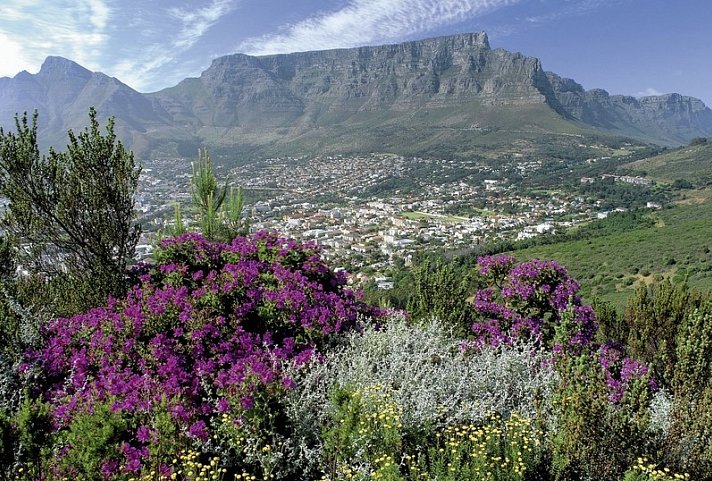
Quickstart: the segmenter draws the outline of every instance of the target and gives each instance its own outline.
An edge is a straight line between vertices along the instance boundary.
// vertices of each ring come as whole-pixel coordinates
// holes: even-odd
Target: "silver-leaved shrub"
[[[383,326],[366,328],[363,332],[350,334],[342,347],[327,355],[324,362],[313,362],[290,374],[297,381],[297,386],[285,399],[285,411],[295,431],[293,439],[294,466],[301,465],[303,473],[323,462],[321,435],[335,408],[330,401],[330,392],[345,388],[360,389],[376,385],[387,386],[396,404],[402,409],[401,421],[404,432],[434,433],[448,426],[483,422],[494,412],[506,417],[516,412],[530,419],[548,411],[548,401],[557,379],[548,354],[535,348],[532,343],[518,343],[484,348],[476,352],[461,349],[461,343],[437,319],[421,325],[414,325],[395,317]]]

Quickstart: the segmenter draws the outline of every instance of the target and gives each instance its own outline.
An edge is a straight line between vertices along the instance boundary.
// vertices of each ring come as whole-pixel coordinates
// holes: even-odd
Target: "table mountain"
[[[201,143],[255,155],[328,152],[387,151],[407,153],[438,152],[466,154],[491,141],[510,142],[523,137],[535,142],[542,136],[594,132],[628,136],[645,141],[671,145],[685,143],[694,137],[712,136],[712,111],[699,100],[677,94],[640,98],[612,95],[600,89],[585,91],[578,83],[544,71],[539,59],[490,47],[486,33],[470,33],[391,45],[264,56],[230,55],[215,59],[199,78],[187,78],[174,87],[150,94],[140,94],[116,79],[86,70],[72,61],[50,56],[37,74],[20,73],[12,79],[0,78],[0,125],[8,127],[15,112],[39,109],[43,139],[61,146],[67,129],[84,126],[89,105],[117,117],[117,130],[139,154],[193,152]]]

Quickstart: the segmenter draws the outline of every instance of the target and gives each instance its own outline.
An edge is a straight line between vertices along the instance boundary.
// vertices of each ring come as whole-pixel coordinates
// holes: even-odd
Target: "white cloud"
[[[249,39],[241,43],[237,50],[256,55],[336,48],[341,48],[399,40],[403,37],[425,33],[441,26],[460,22],[480,16],[491,11],[517,3],[522,0],[351,0],[347,6],[338,11],[320,14],[285,27],[285,33],[265,36]]]
[[[21,45],[6,34],[0,32],[0,43],[3,47],[2,55],[0,58],[0,77],[5,76],[9,76],[11,77],[23,70],[29,70],[34,67],[33,63],[24,56],[23,50]]]
[[[99,0],[87,0],[87,4],[89,8],[90,14],[90,20],[93,26],[97,29],[102,30],[106,27],[110,14],[110,9],[103,1]]]
[[[64,0],[52,2],[43,2],[35,0],[16,0],[12,6],[0,8],[0,32],[11,42],[3,42],[3,57],[6,57],[5,45],[11,45],[10,49],[15,63],[20,63],[24,69],[29,65],[38,66],[47,55],[59,55],[68,57],[90,68],[98,65],[101,52],[108,38],[105,30],[112,12],[104,0]],[[7,58],[2,59],[3,69],[8,68],[11,63]],[[20,38],[21,41],[13,42],[11,38]]]
[[[560,20],[564,18],[583,15],[593,10],[608,4],[614,3],[620,0],[575,0],[562,8],[558,8],[553,11],[528,17],[525,20],[530,23],[537,24],[548,23],[554,21]]]
[[[225,15],[233,10],[234,6],[232,0],[213,0],[209,6],[192,11],[178,8],[169,9],[169,14],[176,18],[181,20],[183,24],[183,28],[175,42],[175,47],[185,48],[189,48],[198,40],[218,21]]]
[[[644,90],[636,93],[635,96],[639,97],[652,96],[657,96],[664,95],[664,92],[662,92],[654,88],[650,87],[649,87]]]

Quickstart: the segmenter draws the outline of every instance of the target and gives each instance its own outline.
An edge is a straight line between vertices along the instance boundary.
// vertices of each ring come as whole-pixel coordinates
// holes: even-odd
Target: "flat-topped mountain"
[[[544,71],[539,59],[490,47],[486,33],[472,33],[380,46],[263,56],[236,54],[218,58],[197,78],[187,78],[174,87],[144,95],[109,76],[89,71],[71,61],[50,56],[36,76],[23,72],[12,78],[0,78],[0,125],[8,129],[16,112],[40,110],[41,137],[45,142],[61,146],[67,129],[85,126],[88,107],[93,104],[100,114],[116,116],[118,133],[141,155],[158,152],[169,153],[193,152],[200,144],[214,145],[232,151],[258,155],[384,151],[406,153],[447,151],[465,154],[496,137],[500,141],[520,137],[536,140],[537,135],[576,134],[591,132],[628,136],[648,142],[671,145],[682,144],[695,137],[712,136],[712,111],[699,100],[675,94],[641,98],[611,95],[600,89],[586,91],[574,81]]]

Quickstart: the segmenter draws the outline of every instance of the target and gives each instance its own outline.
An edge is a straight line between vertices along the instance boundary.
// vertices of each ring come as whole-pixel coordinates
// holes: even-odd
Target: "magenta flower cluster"
[[[516,259],[510,256],[501,255],[478,258],[479,271],[487,281],[488,286],[475,292],[473,307],[479,318],[471,327],[476,338],[465,347],[477,348],[487,345],[496,347],[503,344],[510,345],[520,339],[532,340],[540,345],[550,347],[556,356],[574,356],[592,354],[598,357],[598,372],[605,380],[611,403],[618,404],[634,383],[645,379],[652,391],[657,389],[654,379],[650,379],[648,365],[625,356],[624,347],[610,341],[598,346],[594,341],[598,328],[592,306],[583,304],[578,293],[580,286],[567,272],[564,268],[555,262],[535,259],[517,264]]]
[[[641,380],[645,379],[648,385],[653,392],[658,390],[657,384],[654,378],[649,378],[649,366],[644,363],[625,356],[625,350],[620,344],[610,341],[599,346],[597,353],[601,368],[609,393],[608,399],[612,403],[616,404],[620,403],[633,384]]]
[[[576,327],[569,340],[570,344],[585,345],[592,341],[597,329],[592,307],[582,304],[578,294],[579,284],[569,276],[565,269],[553,261],[531,260],[517,264],[512,256],[488,256],[477,259],[480,272],[488,282],[488,287],[478,290],[475,294],[474,307],[479,319],[473,324],[472,329],[476,336],[476,343],[480,345],[487,344],[495,346],[502,344],[510,344],[519,339],[532,339],[538,342],[548,344],[552,342],[556,325],[567,311],[572,314]]]
[[[255,397],[279,396],[295,384],[282,374],[285,363],[304,363],[321,350],[332,335],[354,328],[359,314],[370,315],[373,311],[345,286],[345,275],[332,272],[321,259],[317,248],[262,232],[249,238],[240,236],[228,244],[209,241],[194,233],[162,241],[156,255],[157,263],[139,266],[134,273],[138,282],[122,300],[111,300],[108,305],[73,317],[54,320],[46,327],[44,349],[29,354],[29,360],[41,366],[48,380],[44,396],[52,403],[56,430],[66,429],[79,413],[91,413],[95,403],[110,403],[112,411],[130,419],[136,428],[127,434],[119,450],[121,454],[104,462],[105,470],[137,471],[148,461],[150,444],[158,442],[160,434],[151,426],[152,410],[161,405],[179,429],[179,435],[188,440],[207,441],[211,419],[236,405],[245,412],[255,407]]]

